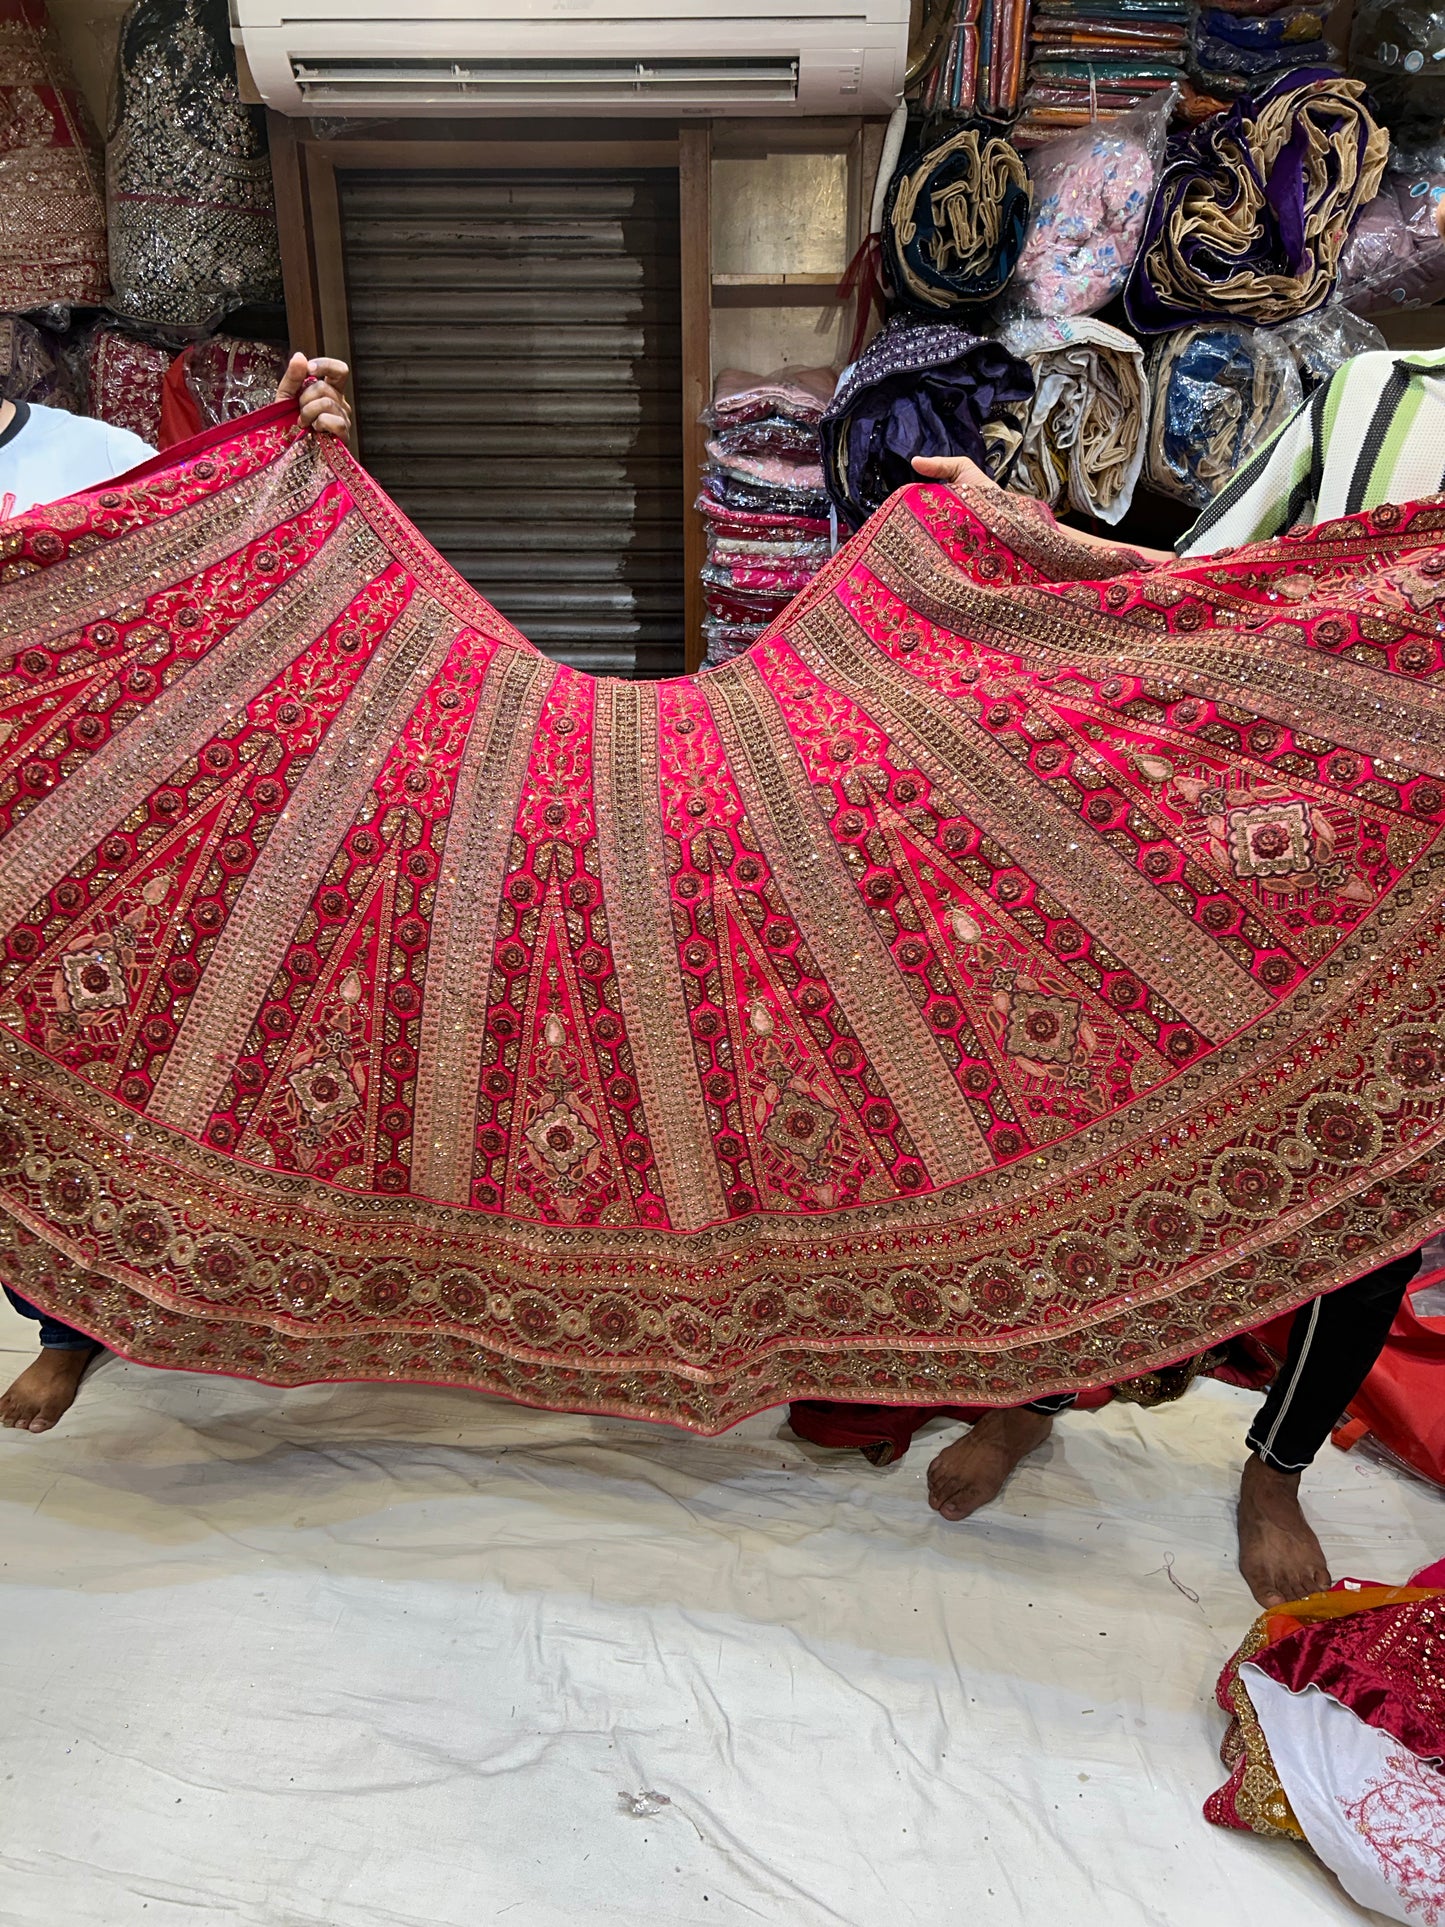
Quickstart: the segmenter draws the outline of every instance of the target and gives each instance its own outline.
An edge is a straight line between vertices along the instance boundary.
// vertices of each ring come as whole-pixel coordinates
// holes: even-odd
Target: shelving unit
[[[882,123],[857,118],[793,123],[742,120],[714,123],[711,135],[711,365],[767,372],[783,366],[839,366],[847,351],[852,325],[852,302],[839,297],[838,288],[863,233],[882,136]]]

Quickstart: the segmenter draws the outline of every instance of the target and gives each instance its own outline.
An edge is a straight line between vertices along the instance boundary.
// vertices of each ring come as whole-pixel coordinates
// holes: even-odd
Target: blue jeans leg
[[[8,1286],[3,1286],[5,1297],[20,1315],[38,1323],[41,1349],[69,1351],[86,1351],[104,1349],[96,1341],[45,1313],[20,1296]]]

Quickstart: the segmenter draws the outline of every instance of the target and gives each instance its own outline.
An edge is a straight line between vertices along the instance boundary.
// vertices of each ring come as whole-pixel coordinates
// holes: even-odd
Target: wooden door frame
[[[350,361],[351,353],[338,189],[339,173],[376,169],[653,168],[675,171],[679,181],[683,469],[684,663],[689,673],[701,667],[703,656],[705,526],[695,507],[706,457],[706,432],[700,418],[711,397],[711,260],[710,215],[711,132],[709,123],[689,125],[661,137],[547,141],[518,138],[509,131],[496,137],[438,140],[419,129],[409,138],[314,138],[303,123],[268,111],[272,163],[288,328],[292,346]]]

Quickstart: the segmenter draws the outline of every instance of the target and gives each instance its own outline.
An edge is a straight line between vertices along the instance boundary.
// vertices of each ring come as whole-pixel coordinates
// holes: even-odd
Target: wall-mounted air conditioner
[[[263,101],[291,115],[669,115],[888,113],[901,93],[907,57],[910,0],[787,0],[786,11],[759,0],[416,0],[404,7],[399,0],[232,0],[234,33]]]

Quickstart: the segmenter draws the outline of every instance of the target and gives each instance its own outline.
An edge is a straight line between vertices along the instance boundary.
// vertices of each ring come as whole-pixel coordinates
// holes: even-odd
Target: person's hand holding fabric
[[[292,355],[277,387],[275,398],[279,401],[299,398],[301,419],[305,425],[321,433],[345,436],[350,431],[352,415],[344,394],[350,372],[347,363],[328,357],[308,358],[298,351]]]
[[[943,457],[917,456],[911,459],[914,470],[926,480],[943,482],[959,490],[987,489],[996,491],[1001,497],[1008,493],[976,463],[966,457]],[[1067,534],[1080,543],[1116,555],[1125,556],[1148,563],[1174,561],[1173,552],[1148,549],[1135,544],[1120,543],[1070,526]]]

